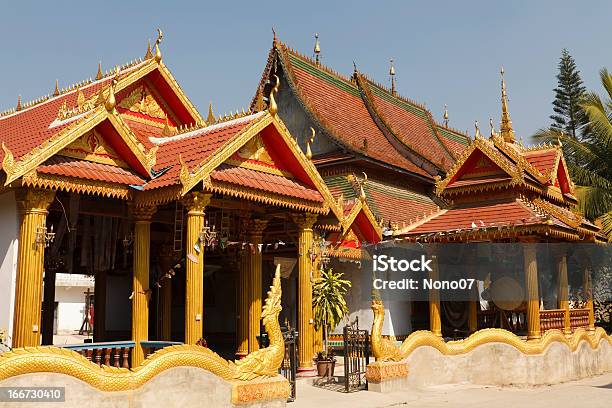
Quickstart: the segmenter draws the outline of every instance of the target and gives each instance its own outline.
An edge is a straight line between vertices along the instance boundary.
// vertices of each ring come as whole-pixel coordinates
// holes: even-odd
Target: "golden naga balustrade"
[[[372,300],[372,306],[374,317],[371,342],[373,354],[377,361],[400,361],[406,359],[417,347],[427,346],[435,348],[443,355],[457,355],[464,354],[482,345],[492,343],[500,343],[508,345],[527,355],[541,354],[553,343],[557,342],[565,344],[573,353],[582,341],[586,341],[592,349],[596,349],[602,340],[607,341],[612,345],[612,337],[608,336],[604,329],[599,327],[593,332],[589,331],[582,327],[576,329],[570,336],[566,336],[561,330],[555,329],[548,330],[538,339],[526,341],[509,331],[495,328],[479,330],[463,340],[445,342],[443,339],[429,331],[423,330],[417,331],[408,336],[399,347],[392,342],[382,337],[381,330],[384,317],[384,306],[380,300]]]
[[[202,346],[185,344],[166,347],[157,351],[146,358],[141,365],[132,369],[97,365],[75,351],[51,346],[23,348],[0,354],[0,381],[19,375],[37,373],[53,373],[64,374],[78,379],[101,391],[127,391],[137,389],[164,371],[176,367],[196,367],[207,371],[232,383],[232,401],[236,403],[245,402],[245,392],[252,396],[250,400],[273,399],[286,399],[290,393],[289,381],[279,381],[250,383],[246,381],[276,377],[285,352],[283,335],[277,319],[282,309],[281,302],[281,291],[280,265],[277,265],[274,278],[263,307],[262,316],[266,330],[270,339],[270,346],[249,354],[241,360],[234,362],[226,360],[211,350]],[[245,391],[244,387],[260,387],[257,392]]]

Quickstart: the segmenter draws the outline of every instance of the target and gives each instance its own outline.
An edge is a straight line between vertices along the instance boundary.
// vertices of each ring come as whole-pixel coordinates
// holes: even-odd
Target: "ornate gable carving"
[[[153,95],[148,88],[143,85],[136,88],[126,97],[122,99],[118,106],[119,107],[127,110],[154,118],[161,119],[165,119],[166,115],[165,111],[160,106]]]
[[[262,138],[261,134],[257,134],[227,160],[226,163],[235,166],[247,168],[267,173],[279,175],[293,179],[293,175],[288,171],[281,168],[272,158],[267,150]]]
[[[111,147],[106,143],[104,139],[95,129],[86,133],[58,153],[60,155],[89,161],[98,163],[114,165],[120,167],[128,168],[129,167]]]

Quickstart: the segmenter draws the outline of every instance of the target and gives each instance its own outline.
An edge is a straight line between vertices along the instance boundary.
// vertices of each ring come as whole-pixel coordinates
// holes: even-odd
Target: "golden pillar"
[[[568,295],[569,290],[568,281],[567,262],[567,258],[565,254],[558,254],[556,258],[557,263],[558,283],[558,305],[559,309],[563,309],[565,311],[564,316],[564,334],[569,335],[571,334],[570,311]]]
[[[249,271],[250,263],[249,256],[250,248],[246,248],[241,252],[240,261],[237,298],[238,302],[237,309],[237,345],[236,358],[238,359],[242,358],[248,354],[249,350],[249,298],[250,294],[249,287]]]
[[[159,329],[160,340],[171,340],[171,330],[172,300],[172,278],[167,276],[161,279],[160,300],[160,314],[159,318],[160,330]],[[172,267],[172,263],[174,260],[174,252],[172,246],[167,244],[162,246],[158,261],[160,272],[163,276],[169,273]]]
[[[314,334],[313,353],[313,357],[319,352],[323,350],[323,329],[319,328],[318,330],[315,330]],[[320,258],[321,254],[318,255],[313,265],[313,274],[314,280],[321,278],[321,271]],[[314,318],[314,308],[312,314]]]
[[[591,281],[590,270],[589,266],[585,264],[583,271],[583,289],[586,299],[586,307],[588,310],[588,329],[591,333],[595,330],[594,319],[594,310]]]
[[[528,340],[537,339],[541,338],[540,321],[538,279],[537,260],[535,244],[526,243],[524,246],[524,261],[525,283],[527,302],[527,318]]]
[[[262,236],[267,224],[266,220],[255,219],[249,225],[249,230],[247,234],[247,238],[250,248],[248,248],[246,256],[248,272],[248,334],[248,352],[250,353],[259,349],[257,337],[260,333],[262,305],[262,255],[260,246],[262,242]]]
[[[439,289],[429,289],[429,308],[430,330],[433,334],[439,337],[442,337],[440,300]],[[433,252],[429,251],[429,255],[432,259],[431,266],[432,264],[431,270],[429,273],[429,278],[434,282],[439,280],[439,274],[437,256]]]
[[[21,207],[22,215],[19,240],[15,295],[14,322],[12,344],[13,348],[33,346],[40,346],[40,334],[44,259],[45,243],[43,234],[46,230],[46,217],[48,213],[48,209],[55,196],[55,192],[50,190],[29,189],[16,191],[16,199]]]
[[[312,271],[311,250],[313,242],[313,232],[312,227],[318,217],[314,214],[306,213],[304,214],[293,214],[293,220],[297,224],[299,237],[298,242],[298,255],[299,259],[298,280],[298,340],[299,360],[298,371],[305,373],[313,371],[314,330],[312,308]]]
[[[186,250],[189,255],[186,261],[185,329],[185,344],[194,344],[203,337],[203,286],[204,254],[205,244],[198,241],[204,225],[205,215],[205,208],[210,202],[210,194],[206,194],[201,192],[193,192],[186,196],[184,200],[184,204],[188,211],[187,216],[187,229]],[[196,243],[199,251],[195,249]]]
[[[132,305],[132,340],[136,343],[132,355],[132,366],[136,367],[140,365],[144,359],[144,350],[139,342],[148,340],[148,332],[149,310],[148,302],[150,297],[149,279],[150,263],[150,229],[151,219],[156,210],[156,206],[138,206],[133,208],[132,212],[135,220],[135,230],[133,260],[133,282]]]

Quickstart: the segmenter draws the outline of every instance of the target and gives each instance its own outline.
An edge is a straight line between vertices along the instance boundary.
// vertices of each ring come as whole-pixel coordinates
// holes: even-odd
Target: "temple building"
[[[148,48],[144,58],[106,72],[99,66],[95,78],[61,89],[57,82],[53,94],[25,104],[19,98],[16,108],[0,114],[1,168],[0,215],[3,227],[0,249],[5,252],[0,268],[0,329],[6,329],[12,348],[53,344],[56,278],[72,274],[94,276],[93,313],[86,313],[95,343],[116,342],[105,347],[130,354],[132,368],[140,365],[150,351],[176,343],[207,345],[221,355],[240,358],[259,349],[261,338],[262,299],[273,282],[274,265],[281,265],[282,301],[281,323],[298,329],[299,368],[305,372],[313,370],[313,357],[321,348],[322,335],[313,326],[312,285],[322,266],[341,270],[354,284],[348,299],[352,320],[358,317],[363,327],[372,326],[371,306],[361,298],[371,288],[358,286],[363,247],[387,240],[443,242],[515,242],[526,241],[603,242],[597,227],[569,210],[577,202],[560,146],[527,148],[516,142],[502,84],[502,122],[499,134],[492,127],[490,139],[477,134],[475,139],[448,126],[448,112],[439,124],[426,107],[400,96],[396,90],[394,66],[390,67],[391,88],[378,84],[357,69],[348,77],[321,65],[318,37],[313,59],[301,55],[275,38],[249,110],[216,117],[211,106],[205,118],[193,105],[162,59],[160,32],[156,43]],[[433,291],[429,302],[399,302],[386,311],[386,335],[402,338],[419,329],[429,329],[440,337],[447,317]],[[554,316],[545,315],[537,301],[527,304],[529,336],[540,336],[540,317],[556,322],[544,328],[593,327],[592,303],[571,315],[566,291]],[[524,255],[528,282],[538,282],[535,254]],[[480,312],[476,300],[469,303],[469,331],[477,331]],[[559,274],[567,283],[567,268],[559,267]],[[527,288],[537,294],[537,283]]]

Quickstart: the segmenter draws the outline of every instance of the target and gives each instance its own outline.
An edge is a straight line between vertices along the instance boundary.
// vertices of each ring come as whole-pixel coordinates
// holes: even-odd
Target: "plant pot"
[[[322,359],[316,361],[317,367],[317,372],[319,377],[325,377],[330,378],[334,376],[335,362],[337,361],[334,359]]]

